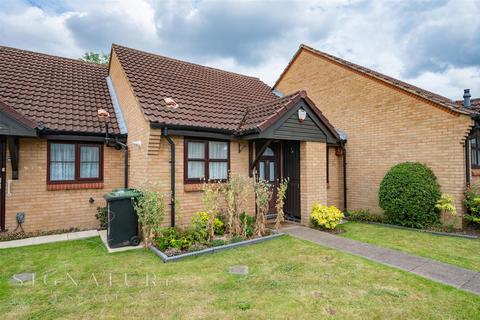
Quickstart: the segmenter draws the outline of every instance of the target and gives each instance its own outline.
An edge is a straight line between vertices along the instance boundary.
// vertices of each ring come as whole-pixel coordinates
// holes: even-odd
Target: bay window
[[[47,179],[49,183],[61,183],[84,182],[99,182],[103,180],[103,145],[98,143],[89,143],[65,142],[48,142],[48,175]]]
[[[204,181],[224,181],[228,179],[229,161],[229,141],[193,139],[185,139],[185,161],[184,165],[185,171],[185,183],[196,183]]]

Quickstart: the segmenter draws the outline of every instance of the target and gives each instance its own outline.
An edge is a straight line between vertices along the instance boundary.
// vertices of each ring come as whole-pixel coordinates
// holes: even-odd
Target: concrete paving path
[[[85,231],[81,231],[50,235],[34,237],[16,240],[4,241],[0,241],[0,249],[12,248],[33,245],[50,243],[62,241],[75,240],[98,236],[99,234],[97,230],[89,230]]]
[[[301,239],[306,240],[328,247],[359,256],[387,265],[410,272],[423,277],[458,288],[459,289],[480,295],[480,272],[473,271],[430,259],[421,257],[395,250],[384,248],[369,244],[334,235],[302,226],[296,225],[286,225],[281,231],[285,233]]]

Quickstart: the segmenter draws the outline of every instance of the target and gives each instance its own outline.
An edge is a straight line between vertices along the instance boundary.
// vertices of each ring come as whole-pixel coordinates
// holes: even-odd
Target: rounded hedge
[[[424,228],[439,222],[439,215],[435,209],[435,204],[441,195],[440,188],[436,177],[431,169],[425,165],[417,162],[405,162],[394,166],[388,171],[380,185],[379,194],[379,203],[381,208],[385,211],[385,215],[389,223],[416,228]]]

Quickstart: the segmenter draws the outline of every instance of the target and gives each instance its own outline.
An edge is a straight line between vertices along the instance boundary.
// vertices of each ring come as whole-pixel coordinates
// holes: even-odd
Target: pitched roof
[[[270,101],[266,103],[253,105],[247,107],[243,121],[237,130],[238,134],[244,134],[252,132],[260,132],[266,129],[279,119],[293,107],[302,99],[303,99],[315,114],[330,131],[335,138],[340,139],[340,136],[334,127],[316,106],[312,100],[308,98],[307,93],[302,90],[281,98]]]
[[[373,78],[387,84],[424,99],[450,111],[463,114],[471,114],[472,111],[464,108],[448,98],[399,80],[362,66],[356,64],[342,59],[315,49],[304,44],[301,44],[299,48],[287,66],[283,71],[274,85],[275,89],[281,80],[302,50],[305,50],[330,61],[359,73],[368,77]]]
[[[113,44],[112,49],[121,64],[146,116],[150,122],[162,124],[196,127],[228,132],[234,132],[240,125],[248,106],[279,100],[277,96],[273,93],[270,87],[257,78],[238,74],[157,55]],[[167,105],[164,98],[172,98],[179,106],[173,107]],[[269,111],[265,110],[265,115],[269,115]]]
[[[38,125],[36,122],[17,111],[13,108],[2,101],[0,99],[0,112],[4,113],[8,115],[26,127],[31,129],[35,129]]]
[[[97,117],[97,111],[101,108],[105,109],[111,114],[111,122],[110,127],[114,133],[119,133],[119,131],[106,80],[108,69],[104,66],[72,59],[65,58],[0,46],[0,100],[17,112],[39,125],[51,131],[60,132],[99,134],[104,131],[104,127]]]

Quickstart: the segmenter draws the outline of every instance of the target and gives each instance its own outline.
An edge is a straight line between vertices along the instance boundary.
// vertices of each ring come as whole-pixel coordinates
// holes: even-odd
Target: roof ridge
[[[374,75],[377,75],[381,77],[385,77],[395,81],[400,82],[412,87],[446,100],[446,101],[451,103],[453,101],[446,97],[436,93],[419,87],[411,84],[404,81],[382,73],[367,67],[358,64],[344,59],[330,54],[314,48],[302,43],[300,47],[319,54],[324,56],[328,58],[343,63],[341,64],[350,65],[355,68],[364,69],[359,71],[367,72],[366,71]],[[386,80],[385,78],[381,80]]]
[[[276,88],[279,83],[302,50],[306,50],[349,69],[360,73],[389,85],[393,86],[413,95],[431,102],[442,108],[455,112],[463,114],[469,114],[468,112],[459,108],[455,101],[436,93],[421,88],[403,81],[381,73],[371,69],[343,59],[316,49],[302,43],[297,51],[279,76],[273,87]]]
[[[201,64],[179,59],[174,58],[155,53],[150,52],[137,49],[113,43],[112,44],[112,48],[117,47],[124,48],[130,50],[135,51],[152,56],[159,58],[162,58],[167,59],[173,61],[184,63],[194,66],[201,67],[203,68],[230,74],[234,75],[253,79],[261,81],[263,83],[268,86],[269,85],[264,82],[258,77],[251,76],[243,74],[236,72],[229,71],[214,67],[206,66]]]
[[[55,55],[46,53],[23,49],[11,47],[3,45],[0,45],[0,49],[4,49],[14,51],[20,53],[26,53],[53,58],[67,60],[72,62],[76,62],[81,64],[85,64],[91,66],[99,67],[105,69],[109,68],[105,65],[99,64],[92,62],[82,60],[79,58],[72,58],[60,56]]]

